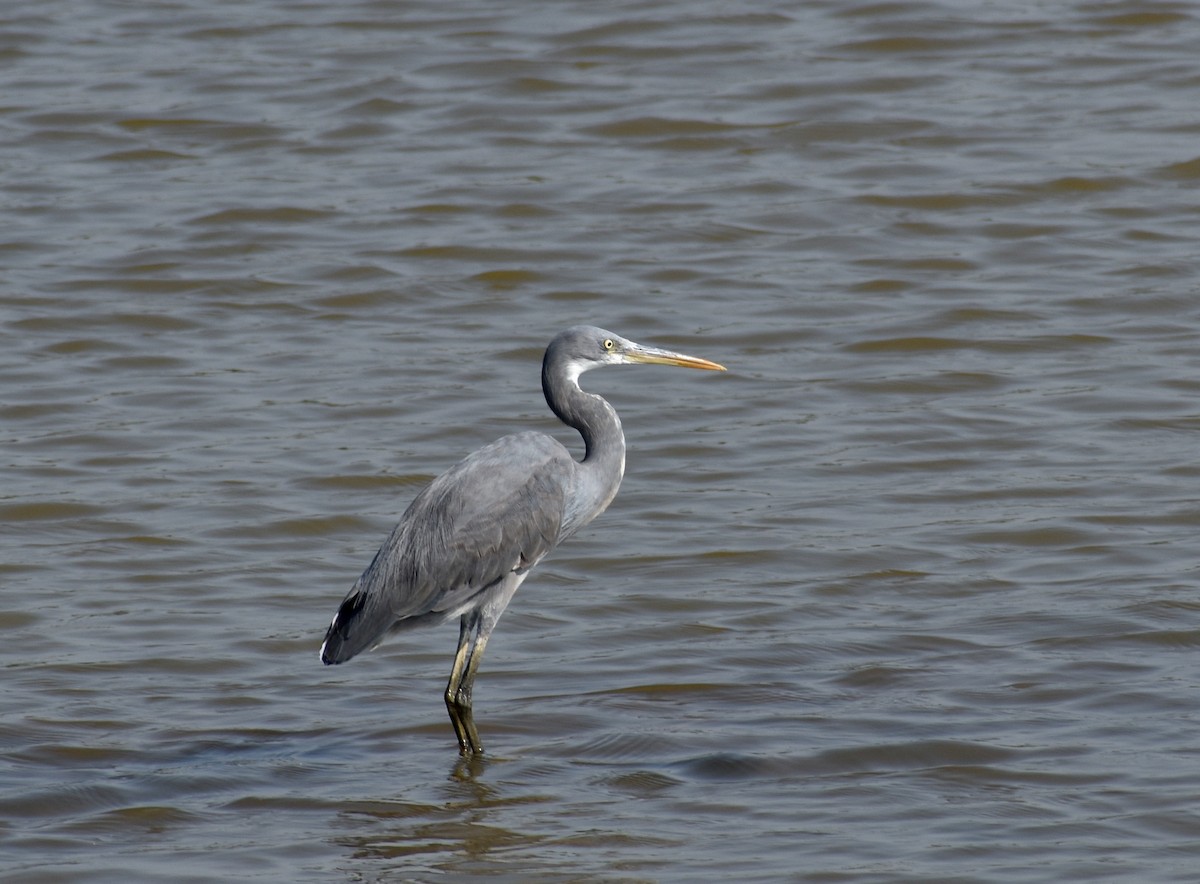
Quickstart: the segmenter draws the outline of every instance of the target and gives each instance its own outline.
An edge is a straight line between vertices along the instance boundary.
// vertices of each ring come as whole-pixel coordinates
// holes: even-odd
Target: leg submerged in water
[[[473,720],[472,707],[473,686],[487,641],[487,636],[480,633],[484,623],[477,611],[461,617],[459,642],[451,675],[445,693],[445,700],[451,723],[459,743],[460,753],[465,756],[484,753],[483,747]]]

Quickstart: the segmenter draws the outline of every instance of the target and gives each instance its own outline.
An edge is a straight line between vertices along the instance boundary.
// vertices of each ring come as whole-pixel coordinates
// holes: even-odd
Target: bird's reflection
[[[494,790],[479,781],[479,777],[483,774],[491,760],[491,756],[479,753],[459,754],[450,772],[451,779],[465,785],[471,785],[479,790],[475,795],[482,805],[486,799],[494,797]],[[467,717],[471,715],[468,709]],[[471,728],[475,729],[472,721]]]
[[[490,861],[493,856],[539,843],[545,836],[512,827],[521,816],[511,811],[524,806],[529,799],[509,794],[485,775],[490,766],[502,763],[498,758],[474,753],[455,757],[440,785],[431,783],[438,797],[431,801],[391,800],[358,800],[347,802],[339,813],[338,834],[333,840],[342,847],[357,873],[369,868],[369,879],[397,875],[407,880],[415,873],[454,874]]]

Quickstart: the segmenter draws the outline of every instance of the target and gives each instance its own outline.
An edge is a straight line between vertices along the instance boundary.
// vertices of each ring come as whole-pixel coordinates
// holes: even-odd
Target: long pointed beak
[[[635,344],[627,349],[625,355],[630,362],[644,364],[659,364],[706,370],[721,371],[727,370],[724,366],[709,360],[662,349],[644,346]]]

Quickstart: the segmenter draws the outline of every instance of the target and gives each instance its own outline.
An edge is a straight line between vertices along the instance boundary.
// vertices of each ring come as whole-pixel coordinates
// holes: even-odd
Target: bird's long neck
[[[614,408],[600,396],[584,392],[578,385],[578,371],[566,364],[559,364],[548,355],[543,364],[542,385],[548,405],[563,422],[579,431],[585,444],[585,455],[579,467],[580,498],[587,501],[584,523],[603,511],[615,496],[623,476],[625,461],[625,440],[620,420]]]

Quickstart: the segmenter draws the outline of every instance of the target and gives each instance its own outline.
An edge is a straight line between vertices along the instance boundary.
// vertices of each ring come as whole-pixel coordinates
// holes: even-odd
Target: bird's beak
[[[706,370],[725,371],[725,367],[709,360],[657,348],[641,346],[636,344],[628,348],[625,355],[630,362],[642,364],[659,364]]]

